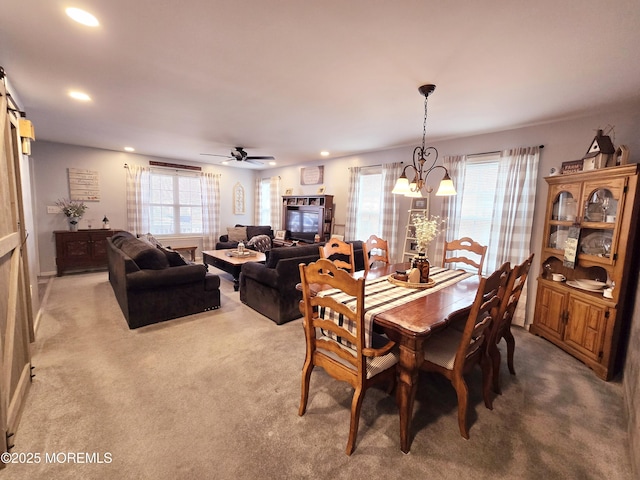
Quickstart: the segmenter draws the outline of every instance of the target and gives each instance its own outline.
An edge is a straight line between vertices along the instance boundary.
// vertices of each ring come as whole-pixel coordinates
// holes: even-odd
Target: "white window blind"
[[[269,177],[261,180],[260,185],[260,190],[259,221],[260,219],[259,225],[271,225],[271,202],[270,181]]]
[[[459,229],[459,237],[469,237],[483,245],[489,245],[493,213],[495,206],[495,197],[498,175],[498,154],[491,154],[474,157],[468,157],[464,175],[464,185]]]
[[[365,239],[374,234],[381,235],[381,216],[383,195],[381,194],[382,188],[382,172],[381,167],[374,167],[362,168],[361,170],[358,188],[358,200],[356,227],[356,238],[361,239]]]
[[[150,225],[151,233],[156,235],[197,234],[203,234],[202,206],[201,181],[199,176],[178,173],[157,171],[150,171]]]

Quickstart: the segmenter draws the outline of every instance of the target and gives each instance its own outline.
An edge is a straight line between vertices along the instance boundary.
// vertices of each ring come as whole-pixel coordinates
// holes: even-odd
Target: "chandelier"
[[[436,165],[438,157],[438,150],[434,147],[425,147],[426,133],[428,96],[435,90],[435,85],[431,84],[427,84],[419,87],[419,91],[425,98],[422,144],[414,149],[412,164],[405,166],[392,191],[393,194],[402,194],[409,197],[422,197],[422,190],[426,185],[426,180],[429,174],[434,170],[439,168],[444,170],[445,174],[436,193],[436,196],[447,196],[456,195],[456,191],[447,169],[441,165]],[[428,168],[424,167],[432,153],[434,157]],[[407,169],[413,178],[410,184],[407,175]],[[433,190],[427,187],[426,191],[429,193]]]

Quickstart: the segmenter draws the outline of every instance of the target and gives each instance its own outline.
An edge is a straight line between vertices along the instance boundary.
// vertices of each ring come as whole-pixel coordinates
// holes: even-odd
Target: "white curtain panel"
[[[201,177],[202,206],[203,212],[203,250],[210,250],[214,249],[220,232],[220,185],[219,187],[220,174],[207,173],[203,173]]]
[[[150,169],[147,167],[132,165],[126,165],[126,196],[127,218],[127,230],[136,235],[149,233],[150,229],[149,206],[149,199],[148,194],[149,190]]]
[[[280,176],[274,176],[270,178],[270,214],[271,226],[274,231],[282,229],[281,228],[282,211],[281,213],[282,204],[280,196]]]
[[[261,187],[262,179],[258,177],[255,179],[254,194],[254,225],[260,225],[261,215],[261,209],[262,203],[265,199],[262,199],[261,191]]]
[[[380,236],[388,241],[389,249],[389,257],[392,263],[399,261],[403,254],[399,249],[398,235],[400,216],[400,205],[401,201],[400,196],[391,193],[396,181],[401,175],[403,166],[401,162],[396,163],[382,164],[382,172],[383,204],[381,223],[382,227]]]
[[[501,180],[498,185],[496,196],[492,234],[486,262],[490,268],[496,269],[505,261],[510,261],[512,266],[522,263],[531,253],[532,229],[540,151],[539,146],[506,150],[502,152],[498,175]],[[527,285],[524,286],[512,323],[523,327],[528,322],[526,318],[527,306]],[[497,239],[493,238],[495,232]]]
[[[531,241],[539,158],[539,146],[534,147],[510,149],[502,152],[499,164],[498,176],[499,180],[495,200],[495,205],[492,222],[493,226],[485,263],[491,272],[497,269],[502,263],[509,261],[513,265],[521,263],[531,254]]]
[[[359,202],[359,182],[361,170],[361,167],[350,167],[350,177],[347,203],[347,207],[345,227],[345,240],[356,240],[357,217],[357,213]]]
[[[443,164],[447,169],[451,179],[458,194],[454,196],[449,196],[443,197],[440,216],[446,223],[444,232],[437,236],[434,245],[433,261],[435,265],[442,265],[445,240],[450,241],[459,237],[459,223],[464,187],[464,175],[467,156],[445,156],[443,159]]]

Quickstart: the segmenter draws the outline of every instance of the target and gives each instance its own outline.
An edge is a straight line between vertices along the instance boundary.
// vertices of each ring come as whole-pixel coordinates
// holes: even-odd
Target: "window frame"
[[[150,233],[159,237],[166,236],[191,236],[196,235],[201,237],[204,233],[204,226],[203,219],[204,209],[202,203],[202,187],[200,175],[186,172],[170,171],[157,168],[149,170],[149,190],[148,194],[149,202],[149,225]],[[170,177],[172,180],[172,203],[155,202],[152,200],[154,188],[151,186],[154,182],[154,177]],[[156,215],[154,215],[153,210],[158,207],[163,208],[168,208],[172,210],[172,232],[165,232],[163,228],[157,229],[158,226],[162,227],[163,223],[155,223]],[[183,191],[180,187],[181,179],[187,179],[190,181],[197,180],[199,192],[199,202],[184,200],[187,193],[191,196],[194,190]],[[194,229],[193,214],[189,216],[189,231],[183,231],[183,224],[182,220],[184,212],[186,208],[191,209],[199,209],[200,222],[196,224]]]

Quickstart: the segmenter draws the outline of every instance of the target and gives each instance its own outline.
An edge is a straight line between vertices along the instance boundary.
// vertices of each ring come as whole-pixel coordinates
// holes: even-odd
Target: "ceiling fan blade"
[[[262,165],[263,163],[263,162],[255,160],[255,158],[263,158],[261,157],[248,157],[243,161],[254,164],[258,164]]]
[[[217,157],[232,158],[228,155],[210,154],[211,153],[200,153],[200,155],[207,156],[213,156]]]
[[[246,159],[249,160],[249,159],[256,160],[275,160],[275,157],[271,156],[247,156]]]

